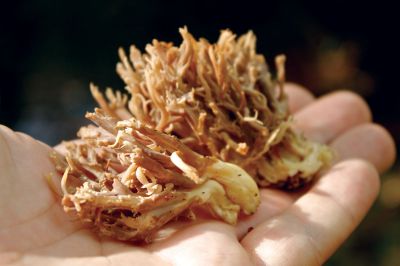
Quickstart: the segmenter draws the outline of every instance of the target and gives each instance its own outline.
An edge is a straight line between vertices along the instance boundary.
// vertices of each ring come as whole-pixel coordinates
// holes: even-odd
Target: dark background
[[[240,35],[251,28],[258,37],[258,51],[264,54],[271,65],[276,54],[284,52],[287,56],[288,79],[303,84],[318,95],[339,89],[350,89],[362,95],[371,106],[375,121],[386,126],[400,145],[400,114],[398,85],[399,45],[396,38],[399,33],[397,9],[382,1],[376,2],[324,1],[314,2],[280,1],[269,2],[241,1],[237,3],[230,1],[155,1],[61,1],[39,0],[35,1],[8,1],[8,5],[0,4],[0,123],[29,134],[53,146],[63,139],[72,139],[80,125],[85,124],[83,114],[95,106],[88,89],[89,82],[93,81],[103,89],[107,86],[122,90],[123,84],[115,73],[118,47],[128,48],[133,43],[142,50],[154,38],[180,44],[179,27],[186,25],[195,37],[205,37],[211,41],[216,41],[220,29],[229,28]],[[330,265],[396,265],[400,260],[400,192],[385,189],[385,182],[399,183],[400,177],[397,171],[393,170],[383,177],[383,188],[381,198],[360,228],[327,264]]]

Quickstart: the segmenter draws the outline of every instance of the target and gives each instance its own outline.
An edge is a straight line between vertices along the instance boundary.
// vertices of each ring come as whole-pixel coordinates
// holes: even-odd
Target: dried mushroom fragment
[[[325,146],[311,142],[294,132],[290,127],[290,119],[283,87],[285,73],[284,66],[285,56],[276,56],[277,80],[273,80],[263,56],[256,53],[256,39],[252,31],[238,38],[228,30],[222,31],[217,43],[211,44],[205,39],[195,40],[185,27],[179,30],[184,40],[179,48],[172,44],[155,40],[146,47],[146,53],[142,53],[131,45],[129,59],[122,49],[118,50],[121,61],[117,66],[117,71],[125,83],[130,96],[114,93],[108,88],[105,99],[94,85],[91,86],[92,93],[99,104],[107,114],[119,120],[134,117],[153,128],[176,136],[191,149],[205,156],[212,156],[224,161],[233,163],[245,169],[257,182],[260,187],[273,186],[291,189],[298,187],[310,181],[324,166],[328,165],[332,157],[331,151]]]
[[[52,157],[59,172],[63,173],[61,184],[63,195],[62,203],[66,212],[74,212],[83,221],[92,225],[101,234],[123,240],[143,240],[149,242],[154,232],[171,220],[184,216],[193,216],[192,209],[199,206],[209,211],[215,216],[230,224],[236,224],[239,212],[250,214],[254,213],[259,203],[259,193],[256,183],[244,170],[233,164],[223,162],[215,158],[205,157],[193,151],[175,137],[152,129],[133,118],[126,120],[118,120],[105,114],[103,110],[97,109],[95,113],[88,113],[86,116],[99,126],[82,127],[78,134],[82,141],[65,143],[67,154],[63,157],[55,153]]]

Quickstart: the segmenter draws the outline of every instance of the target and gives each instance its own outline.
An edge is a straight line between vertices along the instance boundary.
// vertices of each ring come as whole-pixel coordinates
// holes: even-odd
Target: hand
[[[73,221],[63,212],[58,200],[49,188],[43,175],[55,170],[49,159],[50,147],[21,133],[16,133],[0,125],[0,265],[122,265],[249,265],[253,264],[284,265],[320,265],[332,254],[357,226],[372,204],[379,190],[379,172],[386,170],[393,162],[395,155],[394,142],[382,127],[370,123],[371,117],[368,107],[359,97],[348,92],[336,92],[316,100],[305,90],[290,83],[285,88],[289,96],[289,104],[296,121],[296,128],[312,139],[329,144],[337,151],[338,162],[306,192],[290,193],[269,189],[262,189],[262,203],[255,215],[241,220],[236,228],[218,221],[201,221],[188,225],[182,225],[171,237],[148,246],[139,247],[126,243],[100,238],[88,229],[82,227],[78,221]]]

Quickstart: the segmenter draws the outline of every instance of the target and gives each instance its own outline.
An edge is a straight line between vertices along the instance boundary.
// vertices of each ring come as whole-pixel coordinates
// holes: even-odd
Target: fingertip
[[[294,117],[294,127],[297,131],[301,132],[310,139],[323,143],[328,143],[348,130],[354,127],[371,121],[371,112],[366,102],[362,98],[362,97],[352,92],[346,91],[340,91],[328,94],[320,98],[305,108],[296,113]]]
[[[368,122],[372,121],[372,113],[367,103],[364,98],[360,96],[360,95],[348,90],[339,90],[330,94],[326,96],[334,96],[339,97],[341,101],[346,103],[347,106],[353,106],[354,109],[358,110],[358,113],[360,117],[360,120]]]
[[[375,166],[380,173],[381,173],[389,169],[394,163],[396,156],[395,142],[389,132],[383,127],[377,124],[372,124],[368,123],[357,126],[347,131],[335,139],[331,144],[332,148],[339,154],[339,160],[345,160],[353,158],[361,158],[370,162]]]
[[[288,104],[290,113],[293,113],[298,111],[309,104],[315,100],[314,96],[309,90],[302,86],[298,84],[291,82],[287,82],[284,87],[284,92],[287,94],[288,98]]]
[[[386,152],[385,153],[386,160],[378,167],[379,172],[384,172],[388,170],[394,163],[396,159],[396,144],[394,140],[394,139],[387,129],[380,125],[376,124],[374,124],[374,131],[375,129],[377,135],[381,135],[383,140],[381,145]]]

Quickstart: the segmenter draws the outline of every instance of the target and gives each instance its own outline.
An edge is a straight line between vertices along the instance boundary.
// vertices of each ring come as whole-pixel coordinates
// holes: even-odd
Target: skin
[[[330,145],[337,152],[337,160],[331,169],[324,174],[307,190],[295,193],[290,193],[269,189],[262,189],[262,203],[255,215],[241,219],[236,227],[213,220],[204,220],[191,224],[171,224],[166,230],[173,232],[171,236],[147,246],[138,246],[99,237],[64,213],[57,199],[42,176],[55,170],[48,158],[50,147],[22,133],[14,132],[4,126],[0,127],[0,265],[7,265],[117,265],[303,265],[320,265],[327,260],[359,224],[376,198],[379,190],[379,174],[388,169],[393,163],[395,156],[394,142],[385,129],[371,122],[371,113],[365,102],[358,96],[349,92],[334,92],[316,100],[305,88],[289,83],[284,87],[288,95],[290,109],[294,116],[296,128],[310,138]]]

